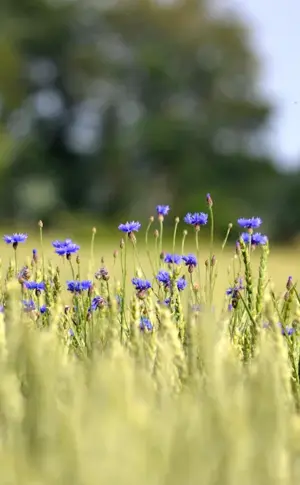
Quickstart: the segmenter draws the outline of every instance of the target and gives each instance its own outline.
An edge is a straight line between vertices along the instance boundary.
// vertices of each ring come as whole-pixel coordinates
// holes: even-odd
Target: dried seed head
[[[213,205],[213,201],[210,194],[208,193],[206,196],[207,203],[209,207],[212,207]]]
[[[193,290],[194,292],[198,292],[200,288],[199,284],[198,283],[194,283],[193,286]]]
[[[133,232],[131,232],[129,233],[128,234],[129,239],[133,242],[131,243],[135,244],[136,242],[136,237],[134,233]]]
[[[292,278],[292,276],[289,276],[286,284],[286,289],[289,290],[293,287]]]
[[[99,280],[101,280],[108,281],[110,277],[108,271],[105,267],[101,267],[95,274],[95,278]]]
[[[28,266],[24,266],[20,271],[18,274],[18,280],[20,284],[24,283],[24,281],[28,281],[30,279],[31,273],[30,268],[29,270]]]

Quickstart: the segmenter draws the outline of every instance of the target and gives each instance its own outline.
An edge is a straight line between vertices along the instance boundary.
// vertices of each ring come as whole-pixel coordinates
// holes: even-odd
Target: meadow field
[[[153,230],[149,231],[148,246],[145,245],[145,231],[135,226],[123,224],[109,239],[91,229],[91,245],[88,235],[76,238],[71,234],[46,234],[39,238],[39,227],[34,234],[12,234],[1,245],[0,374],[0,483],[4,485],[96,485],[101,484],[178,485],[193,484],[218,485],[296,485],[300,480],[300,430],[299,341],[300,307],[297,286],[297,248],[272,248],[272,242],[255,235],[250,227],[237,241],[230,239],[222,251],[222,241],[195,242],[194,227],[187,234],[183,252],[181,236],[184,225],[180,226],[177,240],[153,238]]]

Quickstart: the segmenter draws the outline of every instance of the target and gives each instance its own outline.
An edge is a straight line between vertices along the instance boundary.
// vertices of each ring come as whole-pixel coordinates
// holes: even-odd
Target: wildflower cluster
[[[149,268],[146,272],[141,265],[138,244],[142,224],[137,221],[125,222],[118,226],[119,231],[127,236],[120,242],[120,251],[113,250],[113,268],[106,267],[102,257],[100,268],[91,270],[88,278],[82,278],[79,251],[81,247],[70,238],[52,241],[55,255],[61,256],[54,262],[45,263],[42,248],[32,250],[31,263],[18,267],[18,245],[27,241],[27,234],[18,233],[4,236],[4,241],[14,247],[13,260],[10,264],[0,302],[0,312],[6,314],[6,306],[9,299],[6,283],[14,279],[19,283],[21,306],[24,314],[43,326],[48,326],[60,310],[59,316],[54,319],[63,337],[72,340],[72,350],[90,355],[94,346],[99,345],[112,336],[118,336],[122,344],[127,345],[138,334],[145,337],[159,332],[164,312],[167,311],[184,350],[190,329],[190,314],[197,321],[204,313],[211,312],[224,328],[232,345],[237,345],[244,362],[251,360],[259,341],[260,332],[271,334],[278,330],[288,347],[291,363],[294,367],[299,355],[300,298],[292,278],[288,278],[283,296],[275,295],[267,276],[267,262],[269,251],[269,240],[267,236],[253,231],[261,226],[262,221],[260,217],[238,218],[237,225],[238,233],[235,244],[229,241],[233,225],[229,224],[222,251],[226,245],[232,245],[233,255],[228,286],[224,291],[225,303],[224,308],[214,302],[215,285],[218,272],[218,259],[214,253],[213,214],[214,205],[211,195],[207,193],[206,200],[209,214],[202,212],[188,212],[182,221],[195,229],[193,239],[188,239],[188,232],[185,225],[180,246],[176,243],[180,219],[175,217],[175,228],[171,246],[164,247],[163,232],[164,222],[170,211],[169,205],[156,205],[157,223],[152,215],[146,233],[146,254],[149,260]],[[206,258],[200,240],[200,227],[210,226],[210,230],[204,235],[210,237],[210,255]],[[255,247],[260,254],[259,266],[257,274],[252,264],[251,254]],[[148,233],[151,225],[156,223],[153,242],[155,251],[150,250]],[[62,267],[69,272],[69,277],[64,284],[61,280]],[[195,240],[195,252],[185,251],[185,245],[189,244],[190,251]],[[93,231],[92,256],[94,249],[95,229]],[[264,301],[268,294],[268,307]],[[281,321],[276,326],[273,321]],[[75,263],[72,257],[76,254]]]
[[[53,247],[55,248],[55,252],[59,255],[61,256],[65,256],[69,258],[71,254],[77,253],[80,248],[77,244],[73,243],[71,239],[66,239],[65,241],[61,241],[57,240],[52,242]]]

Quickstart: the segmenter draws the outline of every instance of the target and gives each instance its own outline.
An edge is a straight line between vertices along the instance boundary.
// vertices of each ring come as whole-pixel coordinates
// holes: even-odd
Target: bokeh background
[[[27,227],[42,218],[47,227],[97,225],[109,227],[132,218],[144,220],[151,215],[157,202],[171,204],[173,215],[183,215],[188,211],[205,210],[205,192],[213,194],[217,215],[216,229],[223,235],[228,223],[239,216],[260,215],[264,220],[264,231],[277,242],[290,242],[297,239],[300,226],[300,206],[299,202],[300,172],[296,165],[290,171],[283,154],[279,164],[272,146],[269,129],[276,114],[276,100],[261,83],[265,62],[255,29],[239,9],[228,8],[228,1],[188,0],[0,0],[0,224]],[[269,16],[279,14],[270,9]]]

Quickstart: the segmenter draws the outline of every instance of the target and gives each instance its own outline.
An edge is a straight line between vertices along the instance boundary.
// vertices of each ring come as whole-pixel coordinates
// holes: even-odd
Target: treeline
[[[0,37],[0,54],[2,62],[0,77],[1,110],[0,131],[0,220],[43,218],[54,225],[58,214],[79,211],[104,220],[112,220],[123,215],[127,218],[150,212],[156,203],[170,203],[176,214],[201,209],[206,192],[212,192],[218,205],[218,226],[222,231],[233,217],[258,214],[266,220],[265,229],[273,237],[286,239],[295,236],[300,219],[300,211],[297,207],[300,174],[279,174],[271,159],[264,155],[263,132],[273,108],[256,93],[257,61],[246,29],[238,18],[211,15],[209,1],[157,2],[150,0],[124,0],[117,2],[91,2],[32,0],[5,0],[0,7],[2,26]]]

